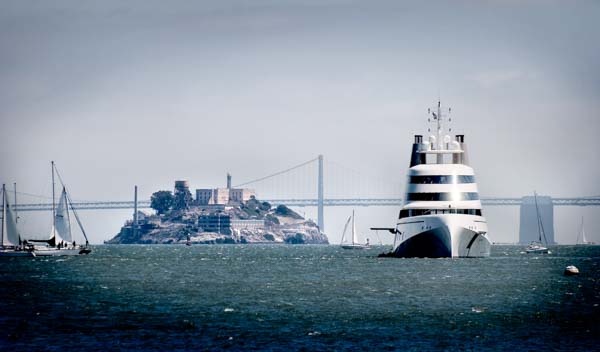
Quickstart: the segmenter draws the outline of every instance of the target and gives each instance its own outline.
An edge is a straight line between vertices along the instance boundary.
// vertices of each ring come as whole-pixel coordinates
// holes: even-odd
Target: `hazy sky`
[[[482,196],[515,197],[534,192],[555,196],[600,195],[597,136],[600,132],[600,21],[600,1],[457,1],[423,2],[381,1],[0,1],[0,180],[31,194],[50,194],[49,161],[55,159],[76,200],[131,200],[133,184],[139,184],[142,200],[158,189],[172,189],[174,179],[189,178],[192,188],[222,186],[226,171],[234,174],[234,183],[259,177],[323,154],[326,159],[381,178],[397,180],[399,191],[404,188],[413,133],[426,133],[426,111],[439,97],[453,109],[453,131],[465,133]],[[563,242],[573,242],[581,215],[585,215],[589,236],[600,242],[600,208],[556,209],[556,238]],[[112,237],[131,212],[127,211],[82,212],[94,243]],[[485,208],[493,241],[515,241],[518,228],[518,208]],[[360,228],[394,225],[399,208],[357,208]],[[327,234],[336,242],[350,209],[327,209]],[[49,231],[48,215],[22,214],[24,232]]]

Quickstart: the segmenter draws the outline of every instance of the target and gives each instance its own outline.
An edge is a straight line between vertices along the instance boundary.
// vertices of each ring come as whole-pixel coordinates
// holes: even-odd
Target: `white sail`
[[[54,238],[54,243],[55,245],[59,243],[63,240],[58,233],[55,227],[53,225],[51,231],[49,238],[50,239]]]
[[[55,219],[55,230],[58,235],[56,239],[57,243],[60,242],[60,238],[66,242],[72,242],[72,237],[70,220],[68,212],[68,206],[66,192],[64,187],[56,210]]]
[[[345,224],[342,236],[341,243],[342,244],[344,243],[345,237],[345,236],[347,229],[352,217],[349,217]]]
[[[3,211],[3,227],[2,246],[15,246],[19,245],[20,237],[16,224],[16,217],[13,212],[11,206],[9,205],[8,198],[6,192],[3,193],[5,207],[4,207]]]
[[[354,212],[353,210],[352,219],[352,244],[354,244],[358,242],[356,238],[356,232],[355,219]]]
[[[584,221],[583,217],[582,216],[581,228],[580,232],[582,240],[582,244],[587,244],[589,243],[586,238],[585,234]]]

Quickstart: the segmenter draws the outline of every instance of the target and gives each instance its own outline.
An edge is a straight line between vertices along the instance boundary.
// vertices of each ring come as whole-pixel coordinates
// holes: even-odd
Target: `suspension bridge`
[[[322,232],[325,228],[324,207],[369,206],[389,206],[400,207],[403,201],[401,197],[402,193],[401,185],[397,177],[386,179],[364,174],[331,161],[326,162],[323,156],[319,156],[315,158],[265,176],[235,185],[234,188],[252,188],[256,190],[259,199],[275,205],[281,204],[296,207],[317,207],[317,222]],[[72,203],[78,210],[94,210],[133,209],[136,205],[134,201],[80,201]],[[551,206],[600,206],[600,196],[588,196],[586,197],[569,197],[553,198],[549,197]],[[481,201],[484,206],[522,206],[526,197],[482,197]],[[52,209],[52,202],[39,202],[21,203],[16,206],[17,211],[47,211]],[[137,202],[137,208],[150,208],[150,200],[141,200]],[[23,195],[35,196],[27,193],[15,192]],[[38,196],[43,199],[48,196]]]

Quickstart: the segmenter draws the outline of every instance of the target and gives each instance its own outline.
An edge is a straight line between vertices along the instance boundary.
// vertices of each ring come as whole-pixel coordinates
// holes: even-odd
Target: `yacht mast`
[[[435,135],[431,136],[436,141],[431,141],[431,149],[441,151],[448,149],[446,145],[449,142],[445,139],[444,130],[444,116],[448,117],[448,121],[452,121],[450,120],[449,115],[452,109],[448,108],[447,114],[442,114],[441,101],[439,98],[438,101],[437,108],[432,109],[428,109],[428,114],[431,114],[435,123],[436,132]],[[443,154],[436,154],[436,164],[443,164]],[[430,128],[428,128],[428,132],[432,132]],[[429,118],[427,122],[432,122]]]

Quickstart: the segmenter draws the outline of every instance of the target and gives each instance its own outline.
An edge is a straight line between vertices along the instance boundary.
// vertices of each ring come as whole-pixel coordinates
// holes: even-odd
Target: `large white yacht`
[[[431,135],[426,142],[421,135],[415,135],[408,175],[406,194],[396,227],[388,230],[394,234],[394,249],[385,256],[402,257],[485,257],[490,255],[490,242],[487,236],[488,229],[486,220],[482,215],[482,209],[473,170],[468,164],[468,158],[464,135],[455,135],[454,140],[448,135],[444,134],[444,122],[449,119],[450,108],[443,115],[439,101],[436,110],[430,111],[437,130],[435,135]]]

